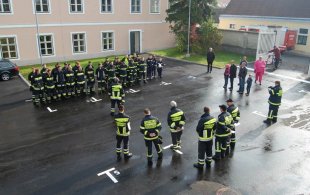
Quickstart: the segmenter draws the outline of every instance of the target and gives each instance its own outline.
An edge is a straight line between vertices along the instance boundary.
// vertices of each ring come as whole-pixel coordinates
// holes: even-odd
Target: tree
[[[167,11],[168,16],[166,17],[166,21],[170,23],[170,27],[173,32],[176,36],[177,43],[179,49],[184,51],[186,47],[187,43],[187,38],[189,6],[189,0],[169,0],[170,7]],[[197,24],[201,25],[208,20],[212,14],[212,9],[216,4],[216,0],[192,0],[191,7],[191,37],[191,42],[193,42],[195,38],[197,38],[195,33]]]

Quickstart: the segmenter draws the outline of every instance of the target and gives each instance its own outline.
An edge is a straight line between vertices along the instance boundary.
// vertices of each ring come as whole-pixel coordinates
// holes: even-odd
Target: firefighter
[[[28,74],[28,79],[30,82],[30,88],[29,88],[32,93],[33,93],[33,88],[34,78],[33,80],[35,73],[35,69],[33,66],[32,70],[33,71]],[[32,100],[34,103],[35,99],[35,97],[33,94],[32,96]]]
[[[273,86],[268,87],[269,94],[270,94],[268,102],[269,103],[269,107],[268,118],[263,122],[269,125],[273,122],[276,123],[277,121],[277,117],[279,106],[281,105],[281,101],[283,93],[280,83],[280,81],[275,81],[275,86],[271,87]]]
[[[57,91],[58,95],[57,93],[59,99],[61,99],[61,97],[66,97],[66,84],[65,75],[63,71],[60,66],[56,66],[59,68],[57,68],[57,72],[55,74],[55,78],[54,78],[56,82]]]
[[[156,71],[157,67],[156,66],[157,62],[155,57],[156,56],[152,55],[152,61],[151,65],[152,63],[151,70],[151,78],[154,78],[155,80],[156,76]]]
[[[152,69],[152,65],[153,67],[152,63],[153,63],[152,57],[150,54],[147,60],[146,59],[147,67],[147,79],[150,80],[151,80],[151,77],[152,73],[151,75]]]
[[[109,90],[109,94],[111,102],[111,116],[114,116],[115,112],[115,104],[119,105],[118,106],[118,107],[123,103],[125,102],[124,97],[125,99],[125,94],[123,88],[121,84],[119,84],[119,79],[117,78],[115,78],[113,83],[110,87]]]
[[[146,63],[144,57],[143,57],[139,60],[138,67],[138,73],[139,83],[141,83],[142,79],[144,83],[148,83],[146,81]]]
[[[33,76],[33,86],[32,84],[33,92],[34,101],[33,103],[38,106],[40,104],[40,100],[45,103],[44,90],[44,85],[42,75],[40,73],[39,69],[35,69],[35,72]]]
[[[76,93],[79,97],[80,95],[85,93],[85,75],[83,70],[81,66],[79,66],[78,65],[78,69],[75,74],[76,84]],[[79,63],[77,64],[79,65]]]
[[[212,158],[212,150],[214,133],[216,129],[216,119],[212,116],[210,114],[210,110],[208,107],[204,107],[204,113],[201,117],[196,128],[196,131],[199,137],[198,146],[198,163],[195,163],[194,166],[195,168],[202,169],[205,163],[207,167],[211,167]]]
[[[98,68],[96,69],[96,73],[98,88],[98,93],[102,93],[101,94],[105,91],[106,91],[106,78],[105,71],[103,65],[103,63],[100,63]]]
[[[44,64],[43,63],[41,71],[40,70],[40,74],[42,75],[42,78],[45,78],[47,71],[47,66],[48,65]]]
[[[162,72],[163,68],[165,65],[162,60],[162,58],[160,58],[158,62],[157,60],[156,66],[159,79],[160,78],[162,78]]]
[[[51,103],[52,99],[55,100],[57,99],[57,94],[55,86],[55,82],[51,73],[51,70],[49,69],[47,69],[46,75],[43,79],[44,83],[45,91],[47,98],[48,103]]]
[[[120,72],[120,67],[121,63],[118,57],[115,57],[114,61],[113,62],[113,63],[115,67],[115,76],[119,78]]]
[[[54,68],[52,70],[52,75],[54,78],[55,80],[56,78],[56,74],[57,76],[58,69],[60,66],[60,64],[58,63],[56,63]]]
[[[76,71],[77,73],[80,67],[81,67],[80,62],[77,61],[75,64],[75,65],[72,69],[76,75]],[[82,69],[83,71],[83,68]]]
[[[119,67],[119,74],[120,82],[124,88],[125,87],[127,86],[127,66],[124,61],[122,61]]]
[[[129,64],[127,68],[127,69],[128,85],[131,86],[133,86],[135,81],[136,68],[132,59],[129,59]]]
[[[233,120],[231,126],[229,127],[231,130],[231,136],[229,138],[227,143],[226,154],[229,154],[230,150],[234,150],[236,142],[235,125],[236,124],[239,122],[240,118],[240,112],[238,107],[234,105],[233,101],[232,99],[228,99],[226,102],[228,107],[227,110],[227,112],[231,114]]]
[[[140,127],[140,131],[144,136],[145,143],[147,148],[147,157],[148,165],[150,166],[153,164],[152,159],[153,155],[152,150],[152,143],[153,143],[158,154],[158,160],[162,160],[163,156],[163,152],[159,138],[159,133],[161,129],[161,124],[159,120],[155,117],[151,115],[151,113],[150,109],[146,108],[144,111],[145,116],[142,121]]]
[[[67,95],[67,97],[70,97],[75,95],[75,75],[70,64],[68,64],[67,70],[65,75],[66,79]]]
[[[67,73],[69,64],[65,62],[64,64],[64,68],[63,66],[62,70],[65,76]]]
[[[215,160],[220,160],[221,158],[225,158],[226,149],[227,145],[227,138],[231,135],[231,131],[229,127],[231,125],[232,121],[233,120],[231,116],[227,111],[227,106],[225,105],[219,105],[221,113],[218,117],[217,128],[215,132],[215,154],[212,158]]]
[[[107,75],[107,81],[109,89],[110,87],[113,83],[115,78],[116,78],[115,72],[115,68],[113,64],[113,62],[109,62],[109,63],[106,69]]]
[[[170,103],[171,109],[169,113],[168,114],[167,122],[170,129],[173,146],[172,144],[171,149],[173,149],[174,150],[181,149],[181,136],[184,129],[185,121],[186,119],[183,111],[177,108],[177,104],[175,101],[171,101]]]
[[[93,69],[92,63],[89,63],[87,67],[85,69],[86,83],[87,81],[86,94],[88,95],[92,94],[94,91],[95,78],[95,74],[94,67]]]
[[[130,117],[124,113],[125,109],[123,105],[120,105],[119,108],[119,112],[116,116],[115,114],[115,123],[117,127],[116,136],[117,143],[116,147],[117,159],[118,161],[121,160],[121,156],[122,150],[121,144],[123,143],[123,152],[125,160],[126,160],[132,157],[132,153],[129,152],[129,137],[131,128],[130,125]]]

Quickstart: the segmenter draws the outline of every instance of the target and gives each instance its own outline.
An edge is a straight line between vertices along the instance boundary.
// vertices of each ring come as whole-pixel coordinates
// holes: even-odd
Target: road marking
[[[296,81],[302,82],[305,83],[310,84],[310,81],[305,80],[301,79],[299,79],[283,75],[281,75],[273,73],[265,72],[265,74],[274,76],[279,77],[290,79]],[[254,71],[254,69],[250,68],[246,68],[249,70]]]
[[[236,127],[240,125],[240,124],[241,123],[237,123],[233,125]]]
[[[57,109],[53,110],[49,107],[47,107],[47,110],[52,113],[53,112],[57,112]]]
[[[118,183],[118,181],[110,172],[115,170],[115,168],[112,168],[107,170],[97,174],[97,176],[100,176],[106,174],[114,183]]]
[[[169,145],[162,148],[164,149],[164,150],[169,148],[174,145],[172,144]]]
[[[184,153],[179,150],[173,150],[176,152],[180,154],[182,154]]]
[[[29,100],[25,100],[25,102],[32,102],[32,99],[27,99]]]
[[[268,117],[260,112],[256,111],[252,112],[254,114],[259,115],[257,116]]]
[[[132,94],[140,92],[140,90],[128,89],[130,90],[126,91],[126,93],[131,93]]]
[[[188,79],[196,79],[196,77],[194,76],[190,76],[192,75],[188,76]]]
[[[309,91],[301,90],[300,89],[299,93],[307,93],[305,94],[310,93]]]
[[[102,99],[97,99],[93,97],[92,97],[90,101],[94,103],[95,102],[102,101]]]
[[[167,83],[162,81],[160,84],[160,86],[164,85],[165,86],[173,84],[171,83]]]

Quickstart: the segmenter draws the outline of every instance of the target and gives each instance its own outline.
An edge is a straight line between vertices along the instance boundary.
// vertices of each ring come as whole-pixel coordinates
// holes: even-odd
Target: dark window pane
[[[3,44],[7,44],[7,39],[5,38],[3,39],[1,39],[0,43]]]
[[[49,49],[47,50],[48,54],[53,55],[53,50],[51,49]]]
[[[300,29],[299,32],[301,34],[308,34],[308,29]]]
[[[40,44],[41,49],[44,49],[45,48],[45,44],[43,43]]]
[[[8,46],[2,46],[2,52],[8,52]]]
[[[41,53],[42,55],[46,55],[45,49],[41,49]]]
[[[44,12],[48,12],[49,10],[48,9],[48,5],[43,5],[43,10]]]
[[[71,4],[75,4],[75,0],[71,0]]]
[[[36,6],[36,10],[37,12],[41,12],[41,6],[37,4]]]
[[[80,45],[85,45],[84,41],[80,41]]]
[[[75,40],[73,46],[78,46],[78,42],[76,41]]]
[[[16,51],[15,46],[9,46],[9,48],[11,52]]]
[[[47,48],[52,48],[52,43],[46,43]]]
[[[77,34],[74,34],[73,37],[74,40],[76,40],[78,36]]]
[[[14,38],[9,38],[8,40],[10,44],[14,44],[15,43]]]
[[[3,7],[3,12],[10,12],[10,8],[9,4],[4,4]]]
[[[17,53],[15,52],[11,52],[11,58],[17,58]]]
[[[51,41],[51,36],[46,36],[46,41]]]
[[[81,45],[80,50],[84,52],[85,51],[85,47],[83,45],[82,47]]]
[[[40,42],[43,42],[44,40],[44,36],[40,36]]]

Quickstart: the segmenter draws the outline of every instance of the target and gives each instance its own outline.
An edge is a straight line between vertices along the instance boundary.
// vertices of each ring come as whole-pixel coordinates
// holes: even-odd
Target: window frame
[[[158,0],[158,12],[152,12],[152,6],[151,2],[153,1],[157,1],[155,0],[149,0],[149,14],[160,15],[161,13],[161,0]],[[169,3],[169,0],[168,1]]]
[[[51,57],[55,57],[56,55],[55,37],[53,33],[39,33],[41,34],[36,34],[37,44],[39,58],[41,56],[45,58]],[[41,52],[41,48],[40,39],[39,41],[40,36],[51,36],[52,38],[52,43],[53,55],[43,55]]]
[[[231,23],[230,25],[229,23],[229,29],[232,30],[236,30],[236,24],[235,23]],[[233,25],[233,29],[232,27]]]
[[[306,46],[308,42],[309,29],[307,28],[299,28],[297,37],[296,42],[296,44],[302,46]],[[305,41],[305,43],[301,42],[299,42],[299,37],[304,37]],[[307,33],[303,33],[299,32],[302,30],[307,30]]]
[[[8,59],[13,61],[16,60],[20,60],[20,54],[18,44],[18,40],[17,35],[0,35],[0,38],[14,38],[15,42],[16,52],[15,50],[17,58],[7,58]],[[3,58],[2,51],[2,49],[0,49],[1,54],[0,52],[1,59],[7,59],[5,58]]]
[[[0,12],[0,15],[13,15],[14,14],[13,9],[13,5],[12,1],[14,0],[9,0],[9,4],[10,12]],[[0,0],[0,7],[2,2],[3,5],[2,1],[4,0]]]
[[[33,14],[43,14],[41,15],[47,14],[47,15],[52,13],[52,9],[51,0],[47,0],[48,4],[48,12],[37,12],[36,9],[36,2],[35,1],[37,0],[32,0],[33,4]],[[43,0],[39,0],[41,1]]]
[[[100,33],[101,47],[101,51],[104,52],[114,52],[115,50],[115,46],[116,48],[115,43],[115,31],[111,30],[106,30],[108,31],[101,31]],[[113,49],[106,49],[106,50],[104,49],[103,38],[103,33],[113,33],[113,38],[112,36],[113,40],[112,41]]]
[[[70,33],[71,39],[71,44],[72,50],[72,54],[75,55],[87,54],[87,33],[85,32],[72,32]],[[75,52],[74,49],[74,42],[73,35],[74,35],[76,34],[84,34],[84,39],[85,45],[84,43],[85,51],[83,52]]]
[[[130,8],[129,6],[130,12],[130,14],[142,14],[142,0],[132,0],[128,1],[130,2]],[[140,3],[140,12],[132,12],[132,1],[139,1]]]
[[[102,9],[102,4],[103,6],[102,2],[103,0],[99,0],[99,13],[102,14],[114,14],[114,7],[115,9],[114,4],[114,0],[111,0],[111,12],[103,12]],[[105,0],[106,1],[108,0]]]
[[[77,11],[73,12],[72,13],[71,6],[71,0],[68,0],[68,12],[70,15],[81,14],[85,14],[85,7],[84,0],[81,0],[82,11],[76,12]]]

